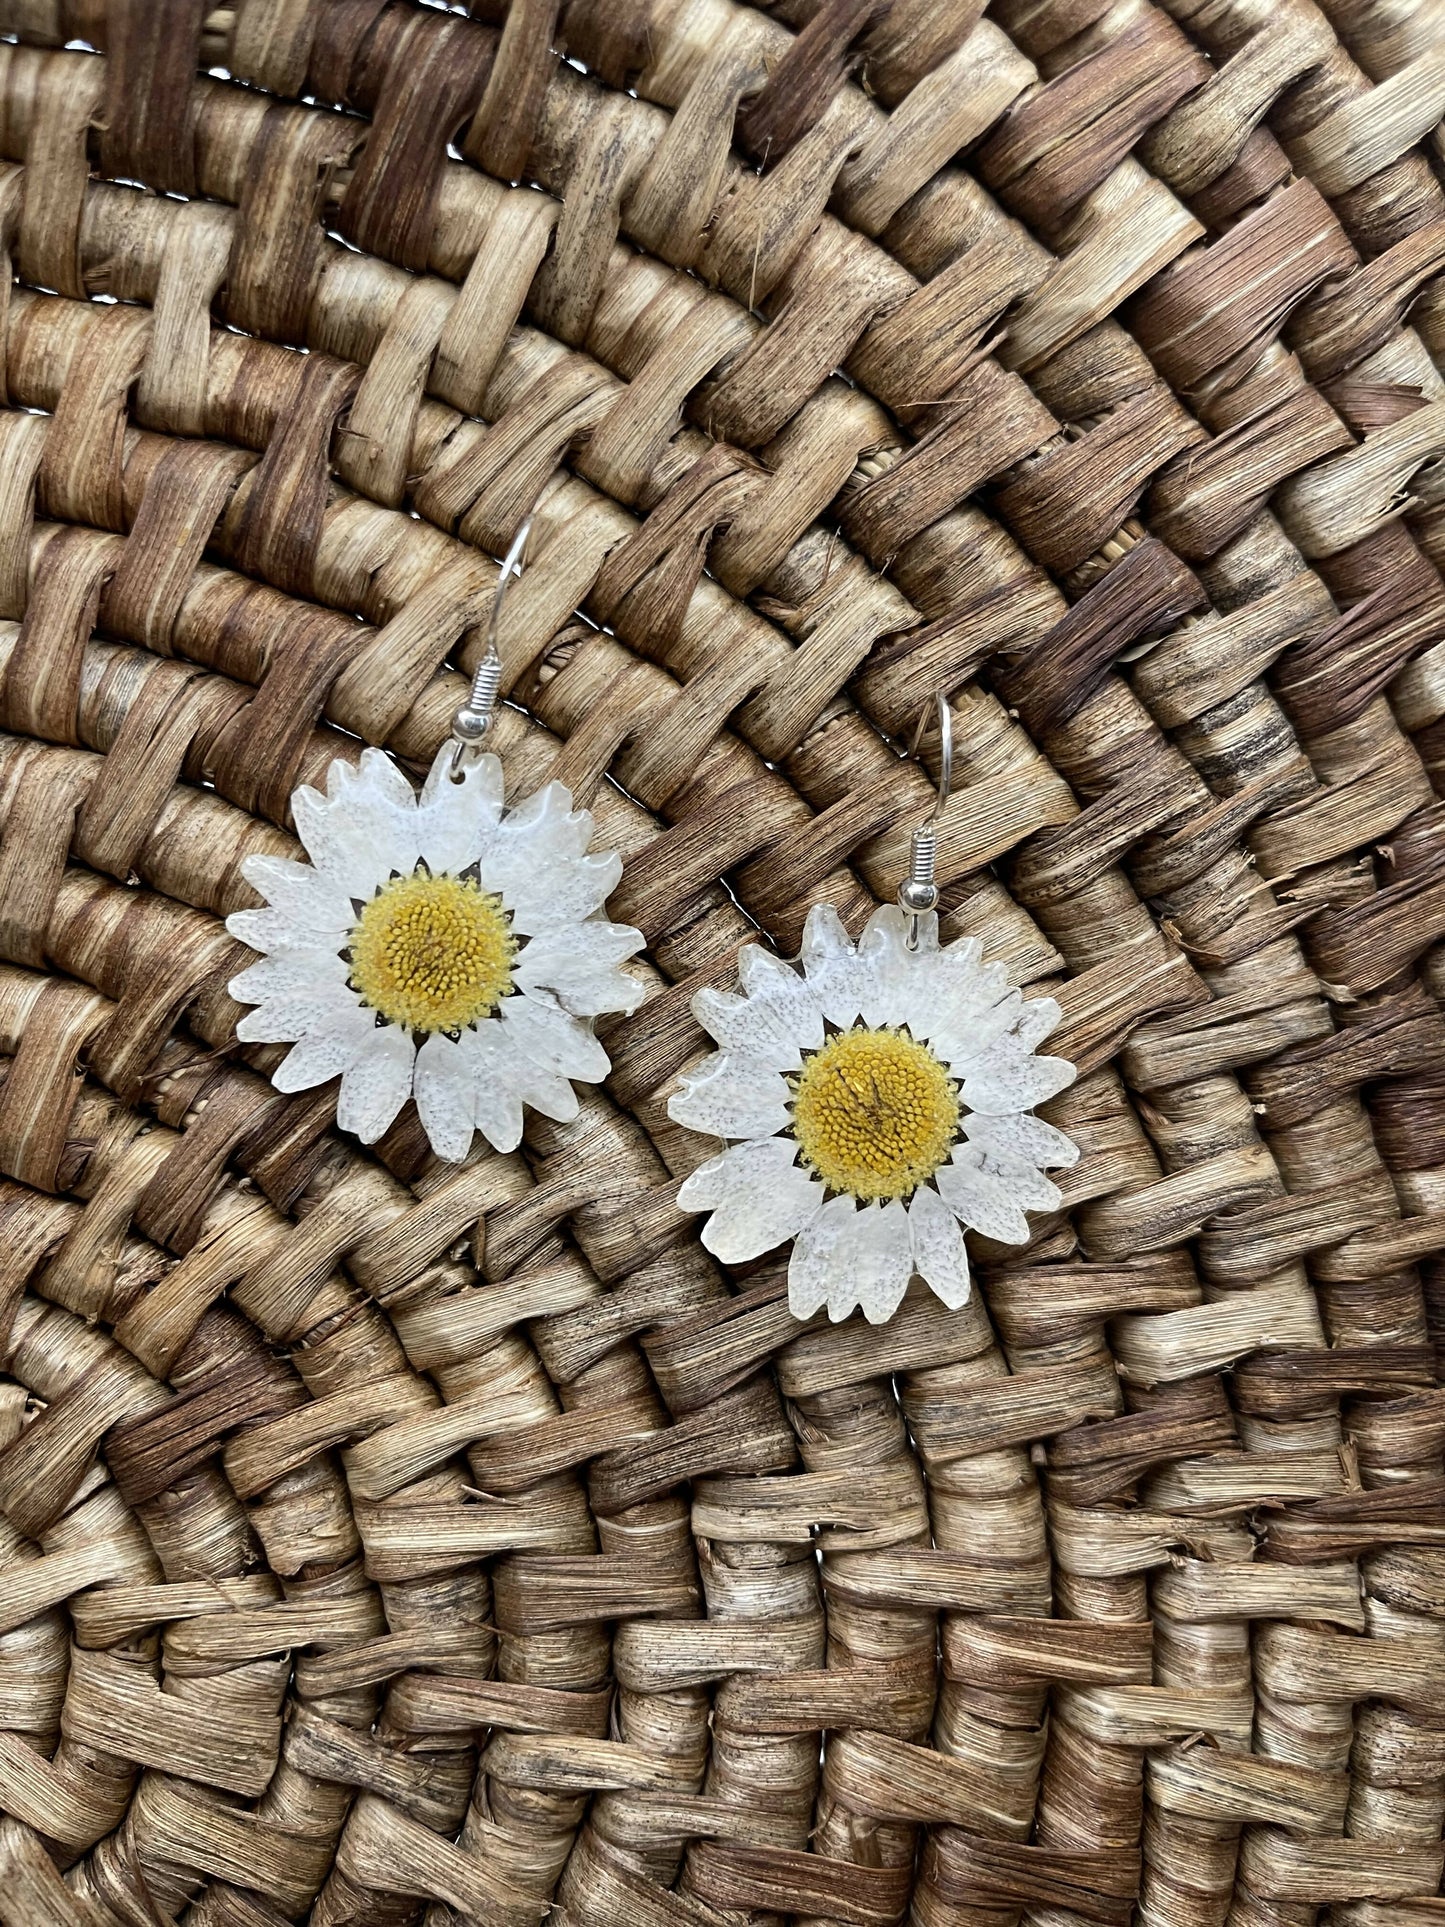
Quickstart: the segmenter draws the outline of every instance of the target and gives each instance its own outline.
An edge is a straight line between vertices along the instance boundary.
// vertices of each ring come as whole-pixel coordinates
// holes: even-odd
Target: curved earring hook
[[[918,950],[923,918],[936,909],[939,894],[935,879],[936,827],[946,808],[952,789],[953,751],[952,715],[945,697],[939,693],[930,707],[936,712],[940,735],[940,761],[935,804],[923,824],[912,831],[909,874],[898,890],[898,901],[909,922],[905,940],[908,950]],[[925,709],[914,735],[909,753],[916,758],[930,718],[930,709]]]
[[[533,522],[529,514],[519,526],[501,566],[489,616],[485,652],[476,670],[466,702],[453,715],[451,730],[453,745],[451,772],[455,778],[468,757],[478,751],[492,725],[503,670],[496,637],[509,579],[520,578]]]
[[[936,717],[940,734],[940,768],[936,783],[937,797],[929,821],[936,824],[941,817],[951,794],[953,755],[953,732],[951,711],[944,696],[938,693],[921,714],[908,753],[916,760],[931,717]]]

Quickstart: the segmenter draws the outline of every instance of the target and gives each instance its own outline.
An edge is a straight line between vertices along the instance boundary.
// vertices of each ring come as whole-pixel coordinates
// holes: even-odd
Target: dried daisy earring
[[[891,1317],[916,1274],[952,1309],[968,1300],[970,1281],[963,1226],[1006,1244],[1028,1239],[1026,1212],[1058,1209],[1061,1195],[1043,1171],[1077,1162],[1076,1145],[1031,1111],[1075,1080],[1071,1062],[1035,1053],[1062,1013],[1052,998],[1024,999],[974,937],[939,946],[935,874],[936,824],[949,795],[952,758],[951,713],[939,697],[940,769],[937,805],[913,836],[910,872],[892,905],[874,912],[855,947],[831,905],[811,909],[796,965],[752,945],[739,954],[740,995],[704,988],[692,1002],[693,1013],[719,1046],[668,1103],[673,1121],[728,1145],[683,1182],[679,1204],[710,1213],[701,1240],[721,1261],[740,1264],[790,1241],[789,1306],[795,1316],[808,1319],[824,1308],[835,1321],[859,1306],[872,1324]]]
[[[242,872],[269,907],[229,916],[228,930],[264,957],[228,985],[237,1000],[258,1006],[237,1025],[241,1041],[293,1044],[271,1081],[289,1093],[341,1078],[336,1123],[368,1144],[380,1138],[413,1095],[429,1141],[439,1157],[464,1159],[476,1128],[500,1152],[517,1148],[525,1105],[561,1122],[579,1113],[573,1082],[598,1083],[611,1065],[590,1024],[598,1014],[634,1011],[644,991],[620,966],[644,946],[640,931],[608,920],[602,909],[623,867],[616,853],[589,853],[594,821],[556,781],[504,812],[502,763],[482,748],[491,729],[501,677],[496,629],[507,581],[519,573],[530,524],[524,524],[503,564],[492,609],[485,655],[420,793],[385,753],[368,747],[355,766],[339,759],[328,768],[326,795],[302,786],[291,797],[294,824],[311,863],[261,856],[247,858]]]

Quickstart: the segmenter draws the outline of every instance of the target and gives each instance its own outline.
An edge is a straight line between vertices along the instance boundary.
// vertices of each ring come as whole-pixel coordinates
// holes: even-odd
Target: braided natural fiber
[[[513,1927],[846,1923],[848,1927],[1421,1927],[1440,1920],[1445,1766],[1445,956],[1445,28],[1441,0],[926,0],[483,0],[462,14],[396,0],[0,0],[0,230],[15,270],[0,286],[0,1915],[4,1927]],[[369,742],[424,767],[479,662],[499,557],[535,503],[530,563],[504,610],[498,746],[514,793],[561,777],[628,861],[609,913],[647,933],[645,1007],[602,1028],[615,1073],[567,1128],[534,1117],[523,1153],[435,1161],[409,1110],[373,1155],[334,1131],[334,1088],[283,1098],[267,1082],[280,1050],[235,1044],[241,859],[290,849],[289,793]],[[944,938],[974,932],[1019,984],[1057,996],[1080,1081],[1047,1109],[1084,1152],[1027,1250],[972,1244],[980,1288],[957,1314],[918,1287],[888,1326],[791,1319],[779,1262],[725,1275],[674,1200],[703,1144],[667,1121],[666,1099],[705,1044],[688,1004],[761,929],[791,954],[810,904],[832,902],[852,929],[895,890],[933,788],[900,748],[937,692],[952,703],[956,787],[937,834]]]

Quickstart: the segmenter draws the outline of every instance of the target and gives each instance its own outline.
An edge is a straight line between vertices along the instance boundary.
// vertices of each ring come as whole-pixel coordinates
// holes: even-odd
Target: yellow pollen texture
[[[958,1092],[943,1064],[924,1046],[898,1030],[857,1028],[837,1034],[808,1059],[795,1085],[792,1128],[805,1159],[829,1189],[869,1202],[905,1197],[928,1178],[947,1157],[959,1129]]]
[[[457,1030],[494,1010],[511,989],[515,944],[508,917],[499,899],[467,880],[421,871],[391,880],[364,907],[351,937],[351,981],[365,1002],[391,1022],[422,1032]]]

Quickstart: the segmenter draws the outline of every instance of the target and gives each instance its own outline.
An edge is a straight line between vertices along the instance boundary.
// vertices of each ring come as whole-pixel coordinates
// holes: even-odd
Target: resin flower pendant
[[[825,1308],[835,1321],[860,1306],[869,1322],[882,1323],[897,1309],[915,1273],[952,1309],[966,1302],[971,1287],[962,1225],[1007,1244],[1027,1240],[1026,1210],[1057,1210],[1062,1199],[1043,1169],[1075,1164],[1079,1152],[1067,1136],[1029,1113],[1075,1080],[1073,1064],[1035,1051],[1062,1014],[1051,998],[1025,1000],[972,937],[939,948],[935,914],[910,917],[891,905],[875,912],[855,949],[834,909],[819,905],[808,916],[798,968],[753,945],[739,953],[740,996],[704,988],[692,1002],[693,1013],[720,1047],[669,1101],[669,1116],[689,1129],[733,1142],[683,1182],[678,1201],[684,1208],[711,1212],[701,1240],[723,1262],[743,1263],[790,1239],[789,1306],[800,1320]]]
[[[291,798],[296,829],[311,863],[253,855],[241,870],[269,907],[230,915],[226,928],[265,957],[230,981],[233,997],[258,1006],[237,1025],[241,1041],[293,1044],[271,1081],[279,1091],[294,1092],[340,1077],[337,1124],[369,1144],[380,1138],[412,1095],[432,1149],[453,1162],[466,1157],[475,1128],[500,1152],[520,1143],[524,1105],[562,1122],[579,1113],[573,1082],[598,1083],[611,1065],[589,1022],[597,1014],[634,1011],[644,990],[619,967],[645,944],[640,931],[608,921],[602,907],[622,873],[618,854],[588,852],[594,821],[554,782],[504,814],[501,764],[495,754],[460,760],[449,742],[438,753],[420,796],[386,754],[367,748],[356,767],[338,760],[328,770],[326,796],[303,786]]]

